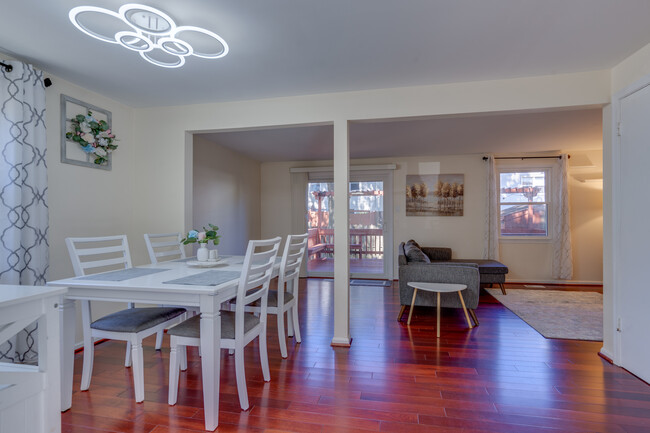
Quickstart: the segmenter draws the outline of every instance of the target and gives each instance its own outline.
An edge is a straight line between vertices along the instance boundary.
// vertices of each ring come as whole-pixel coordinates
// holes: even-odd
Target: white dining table
[[[76,277],[48,282],[49,286],[67,287],[68,291],[60,307],[62,344],[61,357],[61,410],[64,411],[72,407],[72,393],[76,321],[75,300],[82,300],[174,305],[193,307],[199,307],[201,318],[200,326],[205,428],[209,431],[215,430],[218,425],[220,368],[220,340],[221,332],[220,307],[222,303],[235,297],[239,278],[234,277],[217,285],[201,285],[171,284],[166,282],[210,271],[236,271],[240,276],[243,263],[244,256],[224,256],[213,269],[192,267],[187,263],[195,258],[164,262],[154,265],[137,266],[136,268],[158,269],[162,271],[120,281],[98,279],[99,273],[91,279],[87,277]],[[274,277],[278,272],[280,263],[278,259],[274,268]]]

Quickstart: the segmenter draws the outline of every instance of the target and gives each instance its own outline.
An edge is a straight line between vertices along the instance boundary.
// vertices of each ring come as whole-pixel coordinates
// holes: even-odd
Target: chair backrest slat
[[[123,257],[116,258],[99,260],[96,260],[85,262],[80,263],[81,268],[85,270],[90,269],[106,267],[110,266],[123,265],[125,262]]]
[[[309,233],[305,233],[300,235],[289,235],[287,239],[282,257],[278,281],[278,306],[284,305],[284,294],[286,283],[291,282],[290,289],[295,299],[298,293],[297,284],[292,284],[298,281],[301,265],[306,253]]]
[[[77,249],[77,255],[81,257],[86,256],[108,254],[115,253],[119,253],[123,251],[123,245],[117,245],[115,246],[100,247]]]
[[[151,242],[151,244],[153,248],[172,247],[177,247],[180,243],[175,240],[171,241],[159,242]]]
[[[236,301],[236,319],[235,330],[236,334],[243,334],[244,307],[249,304],[259,299],[262,299],[262,306],[260,316],[260,320],[265,326],[268,288],[273,273],[273,269],[281,241],[280,237],[266,240],[251,240],[248,245],[242,268],[242,273],[239,282]],[[265,249],[258,253],[257,249]]]
[[[66,238],[66,243],[73,267],[76,276],[83,276],[88,274],[95,270],[98,272],[106,271],[105,267],[122,268],[128,268],[132,267],[131,258],[126,235],[118,235],[116,236],[73,238]],[[82,261],[82,258],[87,259]]]
[[[185,249],[181,243],[181,233],[177,232],[172,233],[144,234],[145,241],[149,255],[152,264],[156,264],[162,259],[162,261],[166,261],[175,259],[186,258],[186,254]]]

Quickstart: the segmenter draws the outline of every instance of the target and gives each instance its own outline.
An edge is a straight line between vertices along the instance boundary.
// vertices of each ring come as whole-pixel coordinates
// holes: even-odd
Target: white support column
[[[349,347],[351,342],[349,322],[350,315],[349,304],[350,297],[349,274],[349,161],[349,145],[348,122],[344,118],[334,121],[334,195],[335,199],[334,218],[334,334],[331,345]]]

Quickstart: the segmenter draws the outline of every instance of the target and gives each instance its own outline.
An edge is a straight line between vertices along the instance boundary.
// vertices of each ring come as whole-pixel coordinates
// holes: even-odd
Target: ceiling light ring
[[[81,13],[88,12],[95,12],[100,13],[117,18],[121,21],[124,21],[122,17],[117,13],[107,9],[93,6],[79,6],[70,10],[69,15],[69,19],[77,29],[89,36],[102,41],[115,44],[119,43],[114,38],[110,38],[97,33],[87,28],[82,24],[81,24],[77,18]]]
[[[170,16],[158,9],[148,6],[140,4],[129,3],[121,6],[118,11],[121,20],[122,20],[137,31],[142,31],[142,32],[157,36],[165,36],[171,34],[177,27],[175,22]],[[142,26],[137,23],[132,21],[128,13],[134,10],[141,10],[156,15],[161,18],[169,25],[169,29],[163,30],[156,30],[149,27]]]
[[[153,58],[149,56],[149,52],[145,52],[141,51],[140,56],[148,62],[157,66],[168,68],[177,68],[182,67],[185,63],[185,57],[179,55],[168,53],[165,51],[167,54],[174,55],[178,58],[178,62],[173,64],[169,63],[162,62]]]
[[[157,47],[152,40],[146,36],[141,32],[126,31],[122,31],[115,34],[115,40],[122,46],[127,49],[138,52],[147,52],[152,50]],[[138,39],[146,44],[146,48],[138,48],[137,46],[129,45],[123,38],[129,37]]]
[[[168,54],[181,56],[186,57],[191,56],[195,53],[192,45],[180,39],[172,37],[165,37],[157,40],[157,46]],[[187,50],[183,53],[173,51],[166,47],[166,44],[176,44],[181,46]]]
[[[183,39],[177,34],[187,31],[192,31],[206,35],[213,38],[222,45],[223,49],[221,52],[214,54],[207,54],[194,51],[193,55],[197,57],[209,59],[216,59],[221,58],[228,54],[229,50],[229,47],[225,40],[215,33],[210,31],[209,30],[194,26],[180,26],[173,30],[170,34],[170,38]]]
[[[137,52],[148,62],[158,66],[169,68],[177,68],[185,65],[185,57],[193,56],[209,59],[218,59],[228,54],[229,47],[225,40],[215,33],[206,29],[194,26],[178,26],[170,16],[156,8],[139,4],[130,3],[121,6],[117,12],[94,6],[79,6],[70,10],[69,19],[78,30],[93,38],[106,42],[121,45],[125,48]],[[110,37],[97,33],[83,25],[79,18],[81,13],[96,13],[119,19],[120,23],[134,30],[133,32],[128,30],[117,32]],[[212,38],[222,47],[217,53],[207,53],[197,52],[190,42],[176,36],[184,32],[195,32]],[[176,57],[178,61],[171,63],[158,60],[148,54],[156,49],[160,49],[163,53]]]

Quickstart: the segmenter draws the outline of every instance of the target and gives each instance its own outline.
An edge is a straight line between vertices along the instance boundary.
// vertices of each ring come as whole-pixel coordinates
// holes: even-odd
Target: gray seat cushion
[[[508,267],[505,265],[495,260],[481,259],[472,259],[470,260],[456,259],[454,260],[450,260],[450,262],[461,263],[476,263],[479,267],[479,272],[482,274],[508,274]]]
[[[277,307],[278,303],[278,292],[275,290],[268,290],[268,301],[267,306],[272,307]],[[294,298],[291,293],[284,291],[284,303],[286,304],[290,302]],[[261,306],[261,300],[259,299],[252,303],[252,305],[259,307]]]
[[[116,332],[138,332],[150,328],[174,318],[186,312],[185,308],[173,307],[152,307],[150,308],[135,308],[123,310],[108,315],[97,320],[91,324],[91,328],[100,330]]]
[[[169,329],[167,334],[178,336],[196,338],[200,338],[200,316],[197,315]],[[227,311],[221,311],[221,339],[235,339],[235,312]],[[244,332],[246,333],[260,323],[260,318],[250,313],[244,313]]]

